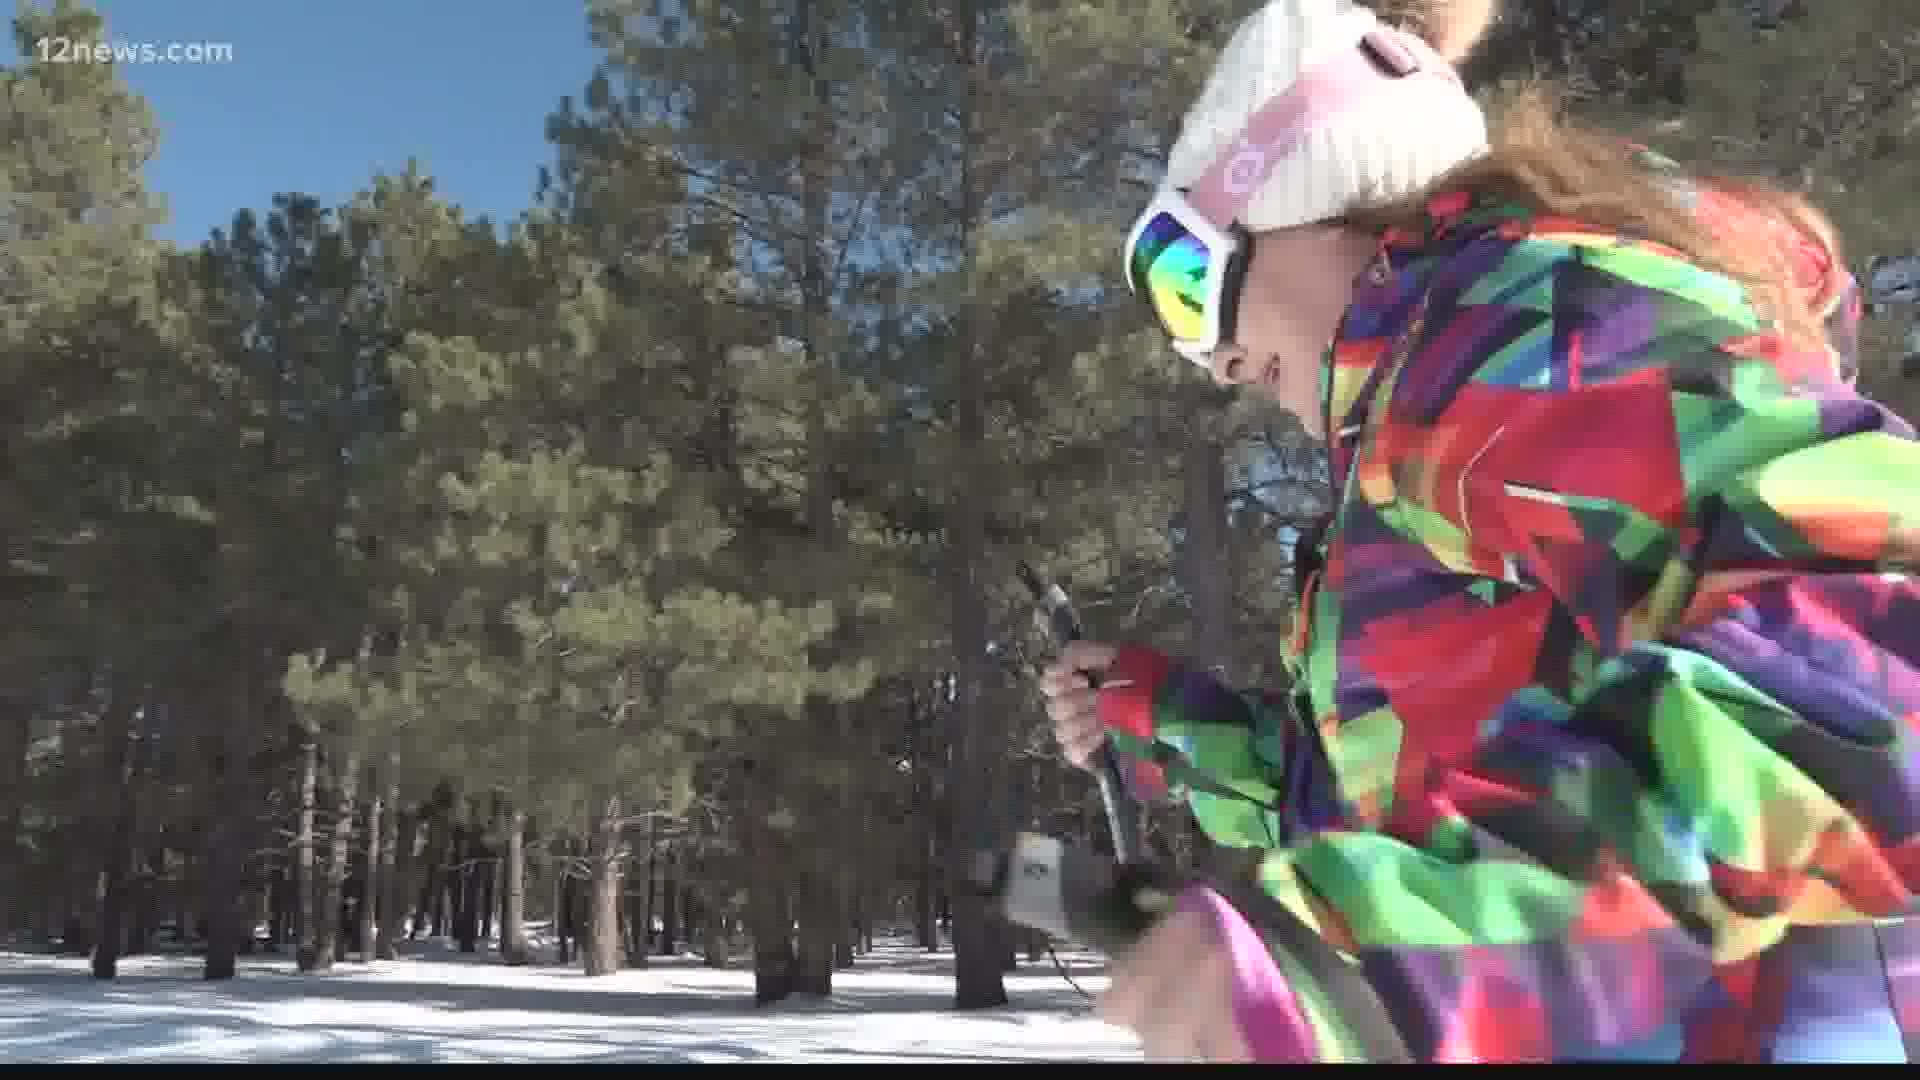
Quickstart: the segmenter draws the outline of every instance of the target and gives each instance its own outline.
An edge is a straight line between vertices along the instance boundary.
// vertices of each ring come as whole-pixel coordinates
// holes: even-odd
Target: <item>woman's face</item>
[[[1310,432],[1321,435],[1320,368],[1325,353],[1352,298],[1355,280],[1376,252],[1377,242],[1372,236],[1343,226],[1322,224],[1268,230],[1254,234],[1253,251],[1233,333],[1234,344],[1216,349],[1211,368],[1216,381],[1244,387],[1294,413]]]

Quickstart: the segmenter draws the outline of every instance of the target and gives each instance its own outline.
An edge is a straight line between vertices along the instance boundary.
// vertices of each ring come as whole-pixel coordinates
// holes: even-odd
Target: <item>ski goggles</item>
[[[1254,240],[1237,219],[1254,191],[1315,130],[1335,114],[1366,98],[1383,83],[1418,75],[1437,77],[1460,87],[1454,68],[1411,35],[1378,27],[1364,35],[1353,49],[1336,54],[1256,111],[1241,134],[1188,189],[1163,189],[1137,218],[1124,245],[1123,263],[1129,288],[1146,303],[1177,352],[1203,367],[1210,367],[1213,351],[1230,343]]]
[[[1145,301],[1178,353],[1204,367],[1235,325],[1238,301],[1251,255],[1252,235],[1236,222],[1223,229],[1193,206],[1182,191],[1166,191],[1157,196],[1137,220],[1128,237],[1123,258],[1131,291]]]

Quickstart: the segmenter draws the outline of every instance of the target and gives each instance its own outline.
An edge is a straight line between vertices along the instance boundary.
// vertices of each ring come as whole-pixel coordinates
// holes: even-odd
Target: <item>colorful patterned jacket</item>
[[[1905,422],[1848,389],[1856,300],[1829,266],[1819,292],[1833,319],[1834,349],[1796,351],[1760,325],[1738,286],[1657,246],[1456,196],[1435,202],[1424,233],[1388,237],[1337,337],[1327,392],[1337,509],[1289,649],[1291,692],[1235,691],[1148,648],[1123,649],[1100,706],[1140,796],[1181,795],[1216,842],[1265,849],[1261,881],[1360,972],[1415,1060],[1920,1061],[1920,923],[1909,922],[1920,879],[1920,531],[1920,445]],[[1354,1060],[1370,1053],[1311,967],[1266,938],[1316,1060]]]

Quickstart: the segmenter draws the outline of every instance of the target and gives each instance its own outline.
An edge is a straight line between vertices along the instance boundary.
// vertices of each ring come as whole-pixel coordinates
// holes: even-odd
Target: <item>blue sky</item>
[[[563,94],[579,95],[598,56],[587,40],[583,0],[334,0],[320,4],[287,0],[93,0],[115,42],[206,42],[232,45],[232,60],[218,64],[123,64],[122,75],[148,101],[163,131],[159,151],[147,170],[149,189],[165,197],[172,219],[162,235],[184,245],[197,244],[241,207],[265,208],[276,191],[309,191],[328,205],[346,201],[376,170],[401,171],[412,154],[436,180],[441,194],[471,215],[510,219],[530,202],[538,165],[549,160],[543,122]],[[0,49],[0,61],[15,62],[10,31]]]

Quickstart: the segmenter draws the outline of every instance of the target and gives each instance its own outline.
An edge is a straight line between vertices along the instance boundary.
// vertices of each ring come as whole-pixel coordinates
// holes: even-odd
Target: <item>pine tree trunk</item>
[[[823,846],[817,846],[809,852],[815,865],[807,868],[799,879],[797,893],[799,900],[799,947],[797,952],[793,985],[794,992],[813,997],[830,996],[834,953],[838,937],[835,924],[838,907],[831,882],[831,868],[821,865],[828,850]]]
[[[484,860],[476,870],[475,878],[479,896],[476,906],[478,914],[478,941],[486,942],[495,940],[493,935],[500,888],[501,861],[495,857],[490,842],[480,849],[478,857]]]
[[[317,733],[303,721],[298,821],[295,842],[297,917],[296,967],[301,972],[313,971],[317,963],[319,946],[319,922],[316,910],[317,896],[315,838],[319,760]]]
[[[292,889],[292,869],[283,858],[270,870],[266,890],[268,911],[268,951],[276,953],[285,945],[292,941],[294,934],[293,927],[294,921]]]
[[[717,911],[710,911],[705,919],[701,920],[701,962],[711,969],[724,969],[732,957],[728,957],[728,935],[726,931],[726,922]]]
[[[628,954],[629,966],[636,968],[645,968],[649,965],[653,911],[653,887],[655,856],[655,826],[650,814],[638,831],[638,843],[632,857],[640,881],[628,884],[632,899],[629,912],[629,922],[632,944]]]
[[[246,924],[240,898],[244,853],[237,848],[243,830],[230,825],[225,829],[208,829],[208,852],[203,927],[207,948],[202,978],[212,981],[233,978],[237,971],[237,957],[244,939],[251,939],[253,929]]]
[[[500,950],[505,963],[511,966],[527,965],[530,959],[526,927],[526,878],[525,837],[528,817],[524,811],[516,809],[509,814],[505,847],[503,901],[500,941]]]
[[[679,923],[684,911],[681,901],[681,889],[679,869],[679,855],[669,854],[660,859],[661,892],[660,897],[660,915],[661,935],[657,953],[662,956],[674,956],[680,951]]]
[[[395,777],[388,782],[388,802],[393,811],[388,814],[389,825],[388,842],[383,845],[383,858],[387,861],[380,914],[381,928],[376,956],[382,960],[395,959],[397,942],[408,932],[406,925],[410,886],[415,874],[416,819],[411,812],[400,809],[399,790],[396,766]]]
[[[240,938],[238,945],[240,956],[251,956],[260,948],[259,935],[253,928],[264,926],[271,933],[271,919],[273,910],[275,879],[270,870],[263,870],[252,880],[242,903],[242,923],[249,931]]]
[[[717,901],[717,889],[710,889],[707,894],[707,900],[701,905],[703,918],[701,924],[703,962],[706,967],[713,969],[724,969],[730,961],[727,922]]]
[[[557,955],[556,962],[562,966],[571,962],[570,947],[575,929],[573,895],[575,884],[567,862],[571,844],[556,838],[551,848],[556,854],[553,864],[555,868],[553,914]]]
[[[588,941],[583,953],[583,970],[589,977],[610,974],[620,971],[620,860],[621,840],[620,807],[617,799],[610,798],[596,827],[590,854],[590,911],[588,921]]]
[[[441,876],[441,904],[446,914],[436,917],[436,936],[443,932],[454,939],[463,952],[468,950],[465,943],[472,941],[475,935],[468,920],[467,900],[471,870],[468,864],[469,846],[466,840],[465,825],[449,825],[447,832],[447,849]]]
[[[451,865],[456,859],[455,849],[451,841],[451,809],[436,796],[436,800],[424,807],[422,820],[427,830],[427,838],[424,851],[419,909],[411,936],[446,937],[448,929],[447,897],[450,891],[448,882],[452,872]]]
[[[954,768],[947,787],[951,831],[948,852],[966,851],[998,840],[996,763],[1005,756],[1005,719],[987,705],[989,624],[986,603],[989,587],[985,578],[987,501],[979,469],[952,469],[951,580],[956,693],[953,714]],[[957,112],[960,144],[958,220],[964,231],[964,269],[970,278],[977,272],[972,234],[981,222],[984,204],[974,159],[980,122],[978,90],[985,73],[979,59],[979,12],[976,0],[962,0],[949,10],[956,59],[966,80]],[[994,1008],[1008,1001],[1003,979],[1005,945],[983,902],[967,893],[952,895],[956,1009]],[[954,435],[962,453],[987,453],[985,365],[986,314],[975,301],[963,307],[960,341],[965,351],[953,365]]]
[[[838,812],[833,818],[840,826],[829,831],[830,847],[834,853],[834,864],[829,870],[834,889],[833,918],[834,944],[833,965],[836,970],[853,967],[864,839],[869,835],[870,823],[865,820],[866,800],[861,797],[861,787],[849,769],[837,790]],[[859,744],[859,716],[853,704],[840,706],[839,747],[852,747]]]
[[[326,865],[323,877],[312,971],[330,971],[340,954],[340,939],[344,912],[343,893],[351,856],[360,758],[358,753],[351,752],[346,755],[335,781],[333,792],[335,803]]]
[[[448,879],[448,893],[453,905],[451,927],[459,953],[474,953],[478,950],[479,928],[479,911],[482,904],[479,860],[483,854],[477,828],[462,824],[450,831],[450,846],[458,867]]]
[[[418,857],[417,894],[413,899],[413,912],[408,933],[409,941],[424,935],[437,937],[441,930],[438,911],[439,879],[444,870],[437,863],[436,827],[429,817],[422,820],[427,833],[425,845]]]
[[[205,980],[224,980],[235,976],[241,939],[253,937],[253,927],[245,921],[243,899],[248,845],[255,839],[250,817],[261,795],[248,767],[249,736],[261,718],[255,714],[255,690],[243,670],[233,675],[230,700],[217,703],[209,712],[216,726],[214,758],[208,771],[207,828],[204,834],[205,865],[203,923],[207,951],[202,975]]]
[[[379,899],[392,863],[382,856],[387,835],[385,793],[378,783],[377,774],[368,808],[366,828],[367,842],[366,873],[360,897],[358,955],[362,963],[371,962],[377,954],[382,906]]]
[[[794,877],[798,939],[793,984],[793,992],[812,997],[830,996],[835,952],[838,941],[837,851],[836,802],[832,789],[821,781],[807,784],[805,824],[800,833]],[[814,746],[836,746],[839,706],[815,699],[807,709]]]
[[[683,879],[679,889],[679,915],[680,921],[679,952],[691,951],[701,932],[702,899],[694,882],[690,880],[696,865],[687,864],[682,867]]]
[[[798,159],[805,242],[799,268],[804,369],[818,380],[806,388],[807,480],[807,526],[818,558],[835,559],[842,551],[835,505],[835,479],[840,463],[829,417],[831,377],[836,368],[831,271],[825,254],[832,239],[831,206],[834,129],[831,78],[825,65],[826,23],[815,0],[796,0],[789,29],[791,63],[801,69],[810,81],[813,127]],[[833,828],[831,795],[818,781],[791,784],[788,793],[802,817],[795,834],[793,895],[799,927],[798,949],[791,969],[790,990],[811,996],[825,996],[831,992],[834,944]],[[831,756],[842,706],[821,695],[811,695],[804,708],[809,750]],[[838,642],[828,641],[810,648],[809,664],[817,671],[828,671],[842,658]]]
[[[134,897],[133,924],[127,938],[126,955],[142,955],[150,950],[159,926],[159,886],[166,876],[166,847],[150,847],[147,852],[144,881]]]
[[[908,700],[908,721],[911,732],[911,815],[908,825],[914,860],[914,873],[912,899],[916,939],[920,948],[929,953],[938,951],[939,941],[935,913],[936,834],[933,793],[935,756],[934,749],[936,712],[916,689]]]
[[[0,880],[23,884],[27,877],[27,838],[23,829],[27,806],[26,781],[34,712],[32,702],[26,698],[0,697]],[[30,917],[29,893],[20,888],[0,889],[0,933],[28,925]]]
[[[744,828],[748,835],[748,918],[752,940],[756,1004],[766,1004],[787,998],[793,991],[795,959],[786,877],[786,846],[781,831],[775,823],[778,778],[769,755],[749,761],[744,779]],[[771,736],[763,732],[761,738],[771,740]]]
[[[941,946],[937,915],[937,889],[935,879],[935,839],[930,822],[916,822],[913,827],[918,836],[916,847],[921,863],[914,894],[916,938],[920,947],[928,953],[938,952]]]
[[[98,920],[90,969],[95,979],[112,979],[116,975],[118,959],[124,943],[124,927],[134,852],[135,783],[131,773],[133,700],[116,689],[100,720],[103,746],[103,801],[112,807],[111,825],[103,839],[97,903]]]
[[[841,889],[839,894],[841,902],[837,905],[836,940],[834,955],[834,965],[837,970],[853,968],[858,947],[858,919],[857,885],[850,870],[842,873]]]

